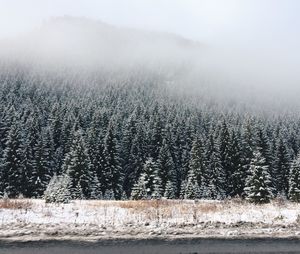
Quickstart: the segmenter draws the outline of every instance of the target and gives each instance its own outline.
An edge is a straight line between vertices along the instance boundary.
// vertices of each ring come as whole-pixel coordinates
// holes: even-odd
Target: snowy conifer
[[[64,167],[64,171],[70,178],[72,183],[70,186],[70,190],[73,194],[73,192],[78,192],[79,188],[79,184],[82,191],[84,198],[89,198],[91,190],[90,187],[90,183],[92,179],[91,170],[91,166],[88,153],[84,139],[81,131],[75,131],[74,138],[71,146],[70,151],[66,156],[63,167]]]
[[[186,180],[183,192],[183,198],[186,199],[199,199],[200,197],[200,188],[198,184],[198,183],[194,170],[190,169],[189,174],[188,172],[187,180]]]
[[[168,180],[166,184],[165,190],[163,196],[164,198],[171,199],[175,199],[176,197],[176,191],[177,187],[176,187],[175,183],[169,180]]]
[[[67,203],[70,201],[71,197],[70,188],[71,180],[68,175],[56,176],[55,174],[51,179],[44,193],[44,198],[46,203]]]
[[[177,178],[176,171],[172,156],[171,157],[170,149],[169,145],[166,139],[164,139],[158,156],[158,170],[159,176],[161,180],[161,186],[162,190],[165,190],[166,185],[167,181],[172,181],[173,185],[175,189],[176,187],[176,180]],[[176,191],[178,190],[174,189],[175,193],[178,192]]]
[[[162,194],[161,180],[159,175],[158,173],[158,169],[157,165],[153,160],[152,158],[149,158],[145,163],[143,167],[141,175],[138,180],[136,184],[134,186],[132,191],[132,195],[131,195],[133,199],[141,199],[156,198],[160,198]]]
[[[293,162],[291,168],[289,176],[289,189],[288,196],[290,200],[296,202],[300,202],[300,156],[298,156]]]
[[[271,177],[269,173],[268,168],[265,164],[265,159],[259,151],[258,151],[254,153],[254,157],[251,162],[250,167],[250,174],[247,180],[245,190],[246,195],[246,199],[250,201],[251,202],[260,204],[264,203],[268,203],[272,197],[272,188]]]
[[[107,184],[106,188],[111,190],[114,192],[114,196],[116,199],[120,199],[122,194],[122,180],[123,174],[122,176],[121,168],[118,143],[117,142],[115,128],[115,123],[113,119],[112,119],[109,124],[106,135],[104,141],[104,173],[106,180],[106,184]]]
[[[3,152],[3,155],[0,167],[0,175],[1,191],[4,192],[4,191],[8,193],[9,197],[15,197],[22,193],[21,191],[23,187],[22,185],[25,172],[26,169],[22,166],[21,136],[20,130],[17,124],[13,124],[9,130],[7,140],[5,144],[5,148]]]
[[[290,164],[290,155],[288,151],[288,149],[282,138],[280,138],[277,145],[275,160],[274,167],[274,173],[275,177],[274,181],[276,181],[276,187],[278,194],[282,195],[286,197],[288,196],[289,188],[289,184]]]

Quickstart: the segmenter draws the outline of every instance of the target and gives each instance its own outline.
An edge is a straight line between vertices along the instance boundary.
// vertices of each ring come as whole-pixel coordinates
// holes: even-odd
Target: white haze
[[[239,101],[264,101],[271,104],[279,102],[285,105],[300,106],[297,96],[300,92],[300,73],[298,69],[300,62],[300,16],[298,15],[300,4],[297,0],[189,0],[185,1],[173,0],[94,0],[50,0],[0,0],[0,33],[2,54],[11,58],[47,65],[71,64],[89,69],[136,66],[148,68],[149,66],[168,69],[173,66],[176,70],[176,82],[187,91],[208,90],[210,94]],[[51,19],[52,16],[63,16],[86,17],[87,18],[63,18]],[[183,68],[179,73],[178,68]]]

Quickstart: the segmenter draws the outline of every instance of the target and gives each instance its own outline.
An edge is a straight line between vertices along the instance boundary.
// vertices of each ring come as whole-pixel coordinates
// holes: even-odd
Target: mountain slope
[[[146,32],[132,29],[120,28],[109,25],[102,22],[94,21],[83,18],[64,17],[53,18],[31,33],[16,40],[7,42],[3,52],[8,58],[14,56],[20,58],[20,55],[26,61],[45,63],[60,64],[94,68],[98,66],[110,68],[134,66],[139,65],[174,65],[189,61],[201,48],[200,44],[189,41],[176,35],[153,32]]]

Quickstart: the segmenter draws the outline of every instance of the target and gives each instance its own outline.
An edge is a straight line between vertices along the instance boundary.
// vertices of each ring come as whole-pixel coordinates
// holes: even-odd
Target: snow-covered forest
[[[265,203],[278,196],[296,201],[300,200],[300,115],[273,98],[271,89],[266,88],[269,101],[265,104],[254,96],[256,90],[245,100],[240,97],[242,91],[247,95],[246,89],[242,87],[238,92],[224,81],[221,89],[220,82],[204,74],[201,65],[191,63],[204,52],[200,44],[190,42],[181,38],[157,33],[143,33],[131,30],[123,30],[81,19],[63,18],[46,24],[42,30],[15,44],[6,42],[1,48],[0,95],[0,195],[11,197],[45,198],[47,202],[66,202],[71,199],[222,199],[240,197],[256,203]],[[281,110],[269,110],[274,104],[282,106]],[[199,75],[192,78],[191,73]],[[137,48],[136,41],[141,42]]]
[[[258,203],[268,202],[272,197],[283,196],[295,201],[300,201],[300,160],[299,156],[300,142],[300,119],[294,115],[266,115],[257,113],[249,114],[210,103],[204,99],[171,93],[167,87],[161,85],[160,75],[137,72],[122,78],[108,75],[93,76],[93,81],[88,80],[81,87],[78,79],[63,79],[30,74],[21,68],[7,71],[3,68],[0,85],[0,119],[1,155],[0,194],[12,197],[22,196],[39,198],[45,195],[49,201],[84,198],[89,199],[148,199],[152,198],[185,199],[223,199],[231,197],[242,197]]]

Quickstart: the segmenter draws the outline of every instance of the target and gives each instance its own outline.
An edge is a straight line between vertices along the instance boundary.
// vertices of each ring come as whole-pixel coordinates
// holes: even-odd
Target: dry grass
[[[222,210],[226,208],[223,203],[205,202],[197,202],[182,200],[139,200],[137,201],[115,201],[114,205],[124,209],[129,209],[131,214],[138,214],[144,216],[145,219],[150,220],[165,220],[174,218],[174,216],[178,217],[190,218],[192,217],[196,220],[200,214],[206,214],[215,213]]]
[[[15,209],[13,210],[22,209],[30,209],[32,206],[32,201],[25,199],[0,199],[0,209]]]
[[[120,207],[121,208],[127,209],[142,210],[153,208],[155,209],[160,208],[164,208],[174,204],[177,201],[163,200],[139,200],[135,201],[131,200],[132,201],[119,201],[116,205]]]
[[[115,205],[125,209],[131,209],[137,211],[145,211],[155,209],[159,209],[163,211],[169,212],[170,209],[174,209],[174,208],[178,209],[182,213],[188,213],[192,211],[192,210],[196,210],[201,213],[212,213],[224,209],[223,204],[221,203],[207,203],[203,202],[199,203],[189,202],[181,200],[140,200],[138,201],[120,201],[115,203]]]
[[[220,204],[210,203],[201,203],[203,204],[198,204],[196,207],[197,211],[200,213],[214,213],[220,210],[222,210],[222,206]]]

